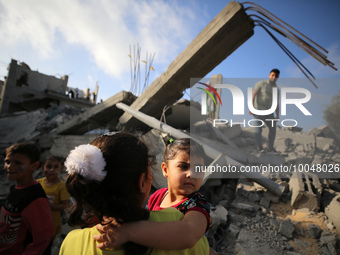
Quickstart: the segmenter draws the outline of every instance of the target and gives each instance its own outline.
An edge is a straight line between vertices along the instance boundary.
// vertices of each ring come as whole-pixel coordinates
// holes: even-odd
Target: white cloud
[[[127,56],[129,52],[129,45],[139,44],[144,52],[156,53],[155,61],[159,64],[167,66],[174,58],[192,39],[197,34],[197,30],[193,29],[192,25],[200,22],[191,8],[179,7],[174,3],[170,4],[165,1],[110,0],[90,0],[86,1],[76,0],[53,1],[37,0],[14,0],[8,1],[0,0],[0,31],[4,39],[0,44],[3,49],[8,49],[28,47],[27,43],[33,50],[31,54],[43,59],[61,58],[71,45],[86,49],[89,55],[99,69],[112,76],[118,77],[130,72],[129,63]]]

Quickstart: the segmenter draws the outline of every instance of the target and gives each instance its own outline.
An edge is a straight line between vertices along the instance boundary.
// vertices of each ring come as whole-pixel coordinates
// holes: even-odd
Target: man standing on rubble
[[[276,87],[277,89],[276,81],[278,80],[280,72],[278,69],[271,69],[268,80],[260,81],[257,83],[255,85],[252,96],[252,102],[255,109],[262,110],[266,110],[270,109],[272,105],[273,93],[273,88]],[[253,114],[250,110],[249,113],[252,114],[258,120],[256,124],[255,131],[255,138],[257,146],[257,151],[263,152],[262,133],[262,127],[264,122],[269,129],[268,140],[267,152],[275,152],[274,147],[273,147],[276,134],[276,121],[273,121],[273,119],[279,119],[279,89],[277,95],[278,96],[277,100],[276,113],[276,118],[274,118],[274,113],[267,115],[259,115]]]

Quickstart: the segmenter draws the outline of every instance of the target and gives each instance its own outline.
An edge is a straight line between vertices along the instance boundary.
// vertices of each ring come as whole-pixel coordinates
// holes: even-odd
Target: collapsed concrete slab
[[[108,124],[109,123],[114,127],[118,122],[119,118],[124,112],[115,106],[117,102],[122,102],[129,105],[135,100],[135,96],[134,96],[129,92],[121,91],[103,102],[95,106],[83,113],[64,124],[58,127],[56,134],[67,134],[80,135],[92,130]]]
[[[321,184],[318,177],[309,173],[294,172],[289,182],[289,189],[292,193],[291,198],[291,206],[296,209],[299,208],[307,208],[312,211],[318,211],[320,207],[320,201],[322,189]]]
[[[48,113],[42,110],[37,110],[30,112],[19,112],[10,115],[6,117],[0,118],[0,128],[1,144],[8,145],[22,141],[26,140],[25,138],[29,136],[36,131],[36,128],[40,122],[41,122],[47,117]]]
[[[329,205],[325,210],[325,212],[328,218],[332,221],[338,232],[340,235],[340,198],[340,194],[335,197],[334,197],[332,201]]]
[[[252,21],[249,18],[241,4],[235,1],[231,1],[197,36],[178,56],[169,66],[167,70],[160,75],[131,106],[133,108],[141,112],[145,113],[158,119],[161,115],[164,105],[170,105],[183,96],[183,91],[190,87],[190,79],[203,77],[233,52],[254,34]],[[144,128],[148,127],[128,113],[124,113],[120,119],[120,123],[123,127]]]
[[[92,142],[99,135],[95,134],[88,134],[90,135],[74,136],[70,135],[66,136],[58,136],[54,138],[53,144],[50,150],[50,153],[55,156],[64,157],[66,157],[69,153],[72,150],[77,146],[81,144],[86,144]]]

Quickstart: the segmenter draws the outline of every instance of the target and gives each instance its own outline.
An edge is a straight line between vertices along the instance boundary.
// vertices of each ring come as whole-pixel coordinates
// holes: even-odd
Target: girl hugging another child
[[[148,208],[151,212],[175,209],[181,212],[183,216],[180,221],[170,222],[162,222],[142,221],[119,225],[111,224],[103,226],[97,225],[98,230],[104,234],[94,236],[94,239],[100,242],[97,247],[101,248],[116,247],[126,242],[130,241],[150,247],[168,250],[175,250],[186,249],[192,247],[201,239],[207,241],[204,235],[211,223],[210,218],[210,207],[204,196],[198,192],[203,180],[204,173],[196,173],[194,168],[204,166],[205,153],[203,147],[193,140],[186,138],[170,141],[165,150],[164,157],[164,161],[161,166],[162,167],[163,175],[167,178],[168,188],[160,189],[150,196],[148,203]],[[206,246],[206,250],[201,250],[198,254],[215,254],[213,250]]]
[[[75,201],[69,219],[69,225],[85,225],[92,221],[93,217],[97,217],[100,226],[108,233],[102,235],[96,227],[72,230],[66,237],[60,249],[60,255],[95,254],[185,254],[209,254],[209,245],[204,233],[209,224],[206,214],[199,211],[205,209],[193,210],[187,209],[185,215],[175,208],[167,208],[157,211],[148,211],[143,205],[150,192],[152,180],[152,174],[150,168],[154,161],[154,157],[149,155],[147,146],[137,137],[124,132],[107,134],[95,139],[91,144],[81,145],[72,150],[66,160],[65,165],[69,175],[66,181],[67,189]],[[165,205],[160,202],[160,206],[168,206],[171,202],[174,206],[193,193],[195,193],[195,186],[202,182],[187,181],[190,177],[190,158],[177,167],[188,174],[179,178],[182,182],[181,188],[171,189],[164,198]],[[98,243],[93,236],[109,240],[113,242]],[[112,247],[103,249],[103,244]],[[181,153],[175,153],[174,159]]]

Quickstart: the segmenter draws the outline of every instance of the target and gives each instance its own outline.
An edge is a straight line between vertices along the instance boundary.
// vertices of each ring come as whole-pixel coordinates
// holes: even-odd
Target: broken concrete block
[[[293,237],[293,233],[295,229],[294,226],[289,218],[280,223],[278,232],[282,235],[290,239]]]
[[[255,209],[252,205],[245,203],[237,202],[233,202],[231,205],[238,213],[243,214],[245,215],[254,217],[256,215],[256,211]]]
[[[305,150],[304,146],[300,144],[301,145],[296,146],[296,151],[301,152],[305,151]]]
[[[318,195],[314,193],[313,189],[314,185],[314,180],[312,184],[309,178],[311,177],[306,174],[307,173],[304,174],[299,172],[295,172],[292,176],[289,182],[289,189],[292,193],[291,200],[291,206],[296,209],[299,208],[307,208],[312,211],[318,211],[319,209],[320,203],[320,199]],[[316,181],[315,180],[316,186],[320,184]]]
[[[248,198],[250,193],[256,191],[256,189],[253,182],[247,182],[247,181],[243,179],[239,179],[238,183],[236,187],[235,194],[237,196],[244,196],[242,197]]]
[[[261,199],[261,197],[256,193],[251,192],[248,197],[248,200],[252,202],[259,202]]]
[[[332,244],[327,244],[327,247],[331,255],[338,255],[338,253],[335,247],[336,246],[330,245]]]
[[[237,225],[238,224],[232,223],[231,223],[228,228],[228,233],[231,237],[236,239],[240,231],[240,230]]]
[[[319,239],[320,236],[322,232],[322,229],[317,225],[313,224],[309,224],[308,227],[307,233],[308,233],[310,237],[315,239]]]
[[[143,137],[150,151],[150,154],[155,156],[156,158],[156,165],[155,165],[151,167],[152,175],[152,185],[157,189],[163,188],[167,187],[167,178],[163,176],[161,165],[163,161],[164,152],[166,147],[161,136],[160,135],[157,131],[153,129],[144,135]]]
[[[263,196],[264,198],[268,198],[271,202],[276,203],[278,203],[280,198],[280,197],[270,192],[265,192]]]
[[[95,134],[87,134],[89,135],[75,136],[58,136],[54,138],[53,144],[50,150],[51,154],[61,157],[66,157],[69,153],[72,150],[77,146],[84,144],[90,143],[99,135]]]
[[[217,205],[215,210],[211,210],[210,215],[212,224],[210,228],[210,231],[214,233],[217,229],[219,226],[219,225],[223,224],[227,222],[228,210],[222,206],[221,205]]]
[[[262,197],[260,203],[260,205],[266,207],[264,208],[269,208],[270,206],[271,199],[270,201],[270,199],[266,197]]]
[[[307,132],[306,133],[306,134],[311,135],[319,136],[321,134],[321,130],[318,129],[314,127]]]
[[[319,136],[322,136],[328,138],[334,138],[334,134],[330,128],[326,125],[322,125],[324,126],[321,126],[318,128],[321,132]]]
[[[333,199],[331,203],[326,207],[325,212],[325,213],[327,216],[333,223],[337,230],[339,234],[340,232],[340,194],[333,198]]]
[[[336,245],[337,241],[336,235],[333,232],[329,231],[323,231],[320,237],[320,243],[321,245],[330,244],[334,246]]]
[[[324,147],[328,144],[332,145],[333,147],[334,143],[334,139],[325,137],[316,137],[316,147],[321,150],[323,150]]]
[[[327,151],[333,148],[333,145],[332,145],[328,143],[323,147],[324,152],[325,151]]]
[[[232,127],[223,125],[224,126],[218,125],[217,127],[230,139],[232,139],[241,135],[242,134],[242,130],[240,125],[233,125]]]

